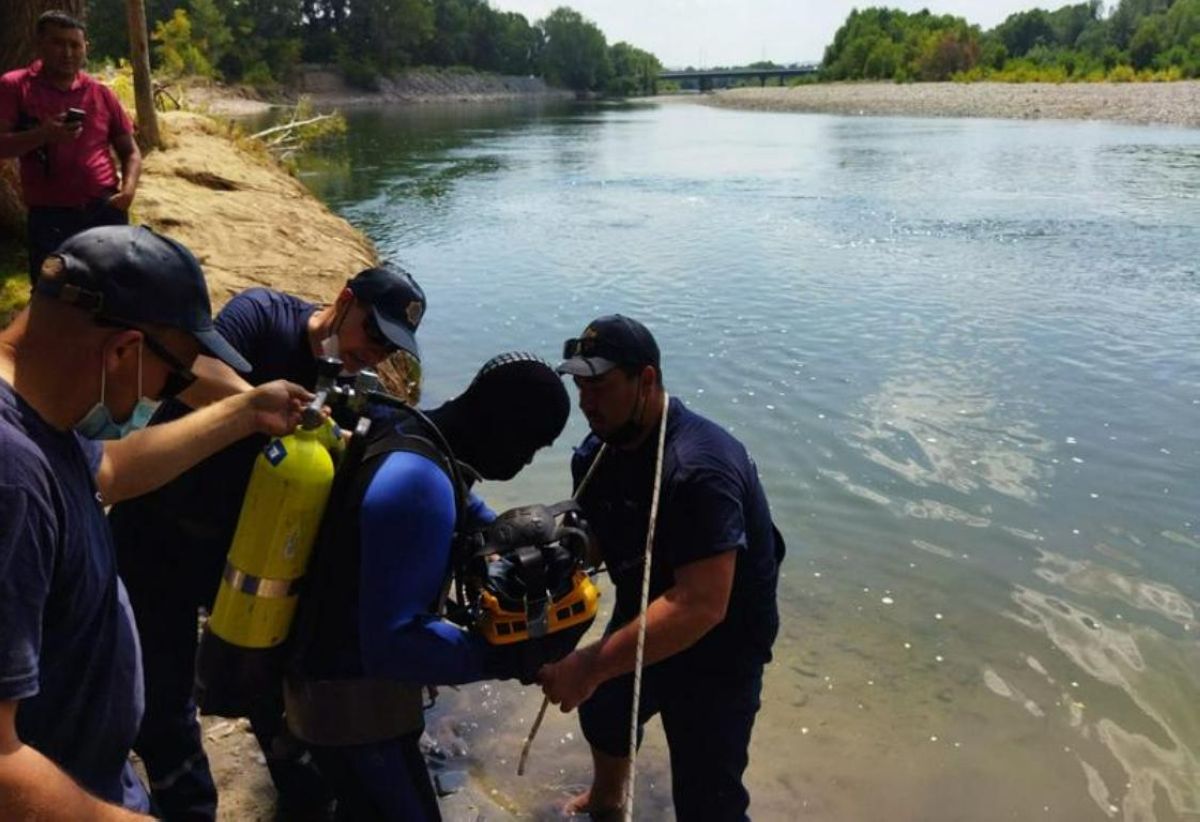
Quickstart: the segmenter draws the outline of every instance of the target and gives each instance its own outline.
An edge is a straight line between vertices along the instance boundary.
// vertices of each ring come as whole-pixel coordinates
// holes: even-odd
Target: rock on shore
[[[751,110],[813,112],[853,115],[890,115],[895,116],[1099,120],[1144,124],[1159,124],[1200,127],[1200,80],[1170,83],[1080,84],[928,83],[901,84],[889,83],[836,83],[805,85],[788,88],[746,88],[723,91],[703,98],[710,105]]]

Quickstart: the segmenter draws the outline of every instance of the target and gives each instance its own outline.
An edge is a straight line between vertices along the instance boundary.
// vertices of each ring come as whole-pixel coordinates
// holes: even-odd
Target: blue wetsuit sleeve
[[[388,454],[365,493],[360,517],[362,558],[360,589],[360,635],[365,673],[424,684],[458,684],[484,679],[485,644],[482,639],[431,613],[448,571],[455,518],[453,489],[444,472],[427,457],[406,451]]]
[[[498,515],[487,504],[485,500],[473,491],[468,496],[466,507],[466,527],[480,527],[488,524],[495,520]]]

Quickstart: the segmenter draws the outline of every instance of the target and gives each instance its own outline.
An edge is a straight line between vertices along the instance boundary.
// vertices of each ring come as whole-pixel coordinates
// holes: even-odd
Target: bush
[[[159,21],[151,38],[158,43],[154,49],[161,70],[170,76],[194,75],[211,78],[214,74],[212,65],[193,39],[191,22],[186,11],[177,7],[168,21]]]
[[[1137,75],[1134,69],[1128,65],[1118,65],[1108,72],[1107,78],[1109,82],[1120,83],[1133,82],[1137,80]]]
[[[253,63],[246,68],[242,75],[242,81],[247,84],[260,89],[270,89],[276,86],[277,83],[269,67],[265,61],[260,60]]]
[[[366,60],[346,56],[342,56],[338,62],[339,69],[346,82],[353,87],[368,91],[378,91],[380,87],[379,82],[379,71],[373,64]]]

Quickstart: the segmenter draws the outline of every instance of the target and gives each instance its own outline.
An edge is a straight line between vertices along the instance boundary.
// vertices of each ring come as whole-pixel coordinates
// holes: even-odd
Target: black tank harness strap
[[[289,728],[301,740],[311,745],[340,746],[376,743],[424,729],[423,689],[419,685],[388,679],[352,676],[330,678],[305,676],[304,656],[322,621],[324,602],[318,596],[309,608],[303,608],[293,636],[293,668],[284,680],[284,696]],[[389,404],[415,416],[430,437],[398,429],[393,422],[385,433],[375,435],[367,418],[361,418],[336,474],[326,515],[322,523],[308,580],[315,586],[330,578],[336,563],[345,558],[337,556],[338,532],[341,517],[361,499],[381,462],[388,454],[403,451],[425,455],[442,469],[451,481],[455,497],[455,546],[458,542],[467,492],[460,480],[462,474],[440,432],[426,416],[390,398]],[[446,578],[452,578],[456,559],[452,555]],[[443,586],[441,603],[449,584]]]

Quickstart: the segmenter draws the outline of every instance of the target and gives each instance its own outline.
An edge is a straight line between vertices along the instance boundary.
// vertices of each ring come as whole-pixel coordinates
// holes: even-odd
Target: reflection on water
[[[756,457],[777,518],[791,545],[780,593],[784,622],[767,682],[748,775],[757,819],[1200,819],[1200,627],[1200,531],[1194,507],[1200,492],[1200,364],[1194,343],[1199,313],[1200,133],[1092,124],[854,118],[726,112],[685,104],[571,111],[463,108],[350,112],[351,135],[337,151],[307,161],[305,181],[419,276],[431,303],[422,332],[427,397],[434,401],[461,389],[475,368],[500,349],[529,349],[549,358],[594,315],[620,310],[648,320],[664,352],[664,377],[673,394],[734,430]],[[445,694],[433,729],[462,747],[459,756],[498,799],[521,816],[544,817],[589,776],[588,754],[573,717],[550,711],[524,780],[514,776],[520,744],[541,700],[536,688],[484,684]],[[576,414],[563,438],[515,482],[482,489],[497,507],[566,497],[569,448],[585,431]],[[669,817],[670,791],[662,733],[652,729],[639,767],[639,817]]]

